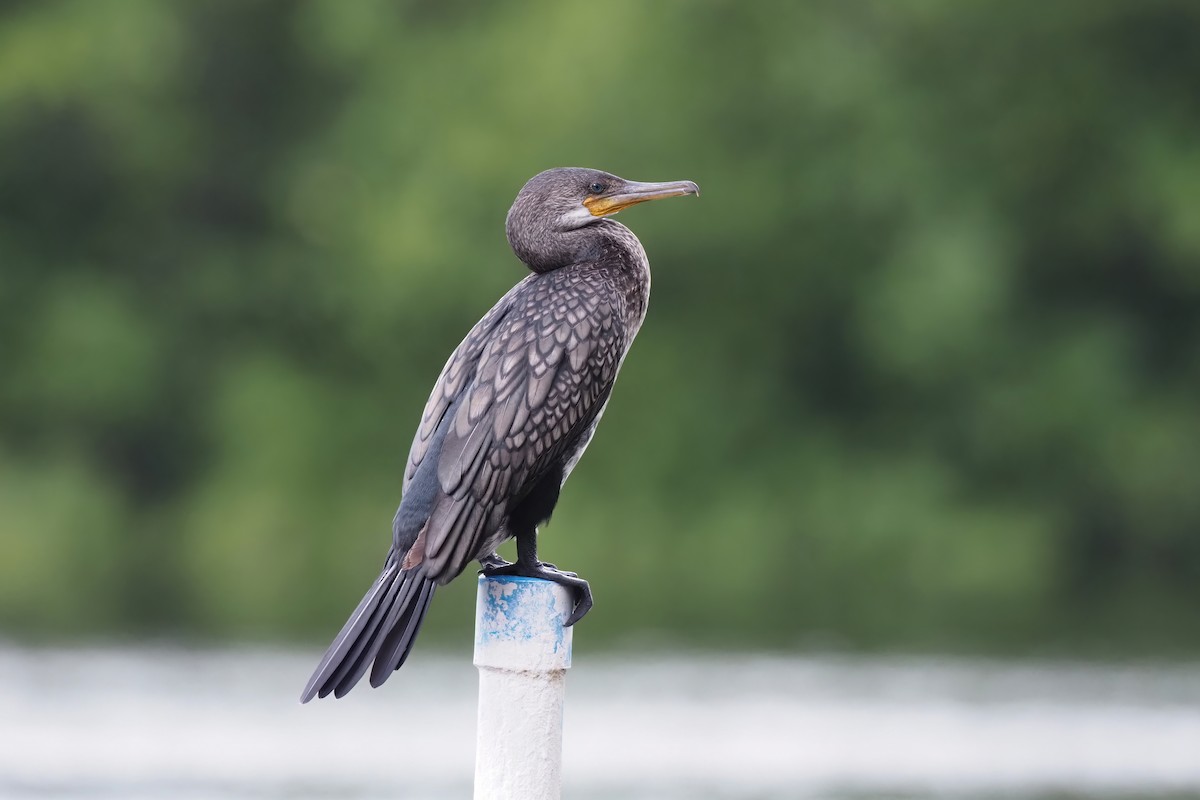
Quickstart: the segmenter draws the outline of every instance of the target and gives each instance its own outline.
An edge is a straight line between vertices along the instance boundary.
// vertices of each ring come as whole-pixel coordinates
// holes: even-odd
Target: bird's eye
[[[589,191],[593,194],[600,194],[607,188],[604,183],[598,182],[592,182],[589,187]]]

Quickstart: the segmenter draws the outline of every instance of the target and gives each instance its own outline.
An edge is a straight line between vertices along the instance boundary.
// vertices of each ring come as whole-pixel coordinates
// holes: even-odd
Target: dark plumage
[[[517,574],[554,580],[576,591],[576,606],[567,624],[574,624],[592,606],[588,582],[536,560],[536,528],[551,516],[561,488],[591,439],[621,365],[646,313],[650,282],[648,261],[640,242],[628,228],[606,217],[638,202],[699,192],[689,181],[655,184],[633,183],[594,169],[562,168],[539,173],[522,188],[508,214],[506,229],[512,250],[532,270],[477,323],[447,361],[429,399],[410,451],[385,569],[330,646],[304,690],[301,700],[348,693],[372,663],[371,684],[377,687],[406,660],[436,586],[457,577],[472,560],[479,560],[487,574]],[[511,565],[494,554],[497,546],[511,536],[517,539],[518,561]]]

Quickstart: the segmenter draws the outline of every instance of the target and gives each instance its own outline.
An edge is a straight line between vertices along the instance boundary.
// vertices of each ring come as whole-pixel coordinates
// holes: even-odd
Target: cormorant
[[[591,440],[625,356],[644,318],[650,287],[649,261],[633,231],[609,217],[625,208],[649,200],[700,193],[694,182],[638,183],[593,169],[557,168],[536,175],[522,187],[507,215],[506,236],[516,256],[532,271],[487,312],[450,356],[432,391],[410,451],[384,569],[327,650],[302,693],[302,700],[348,693],[372,664],[370,684],[377,687],[405,662],[437,585],[449,582],[477,559],[484,573],[539,577],[559,583],[574,591],[575,605],[565,624],[575,624],[592,606],[591,588],[583,578],[537,560],[536,528],[551,516],[562,486]],[[511,536],[517,538],[517,562],[508,563],[495,554],[496,547]]]

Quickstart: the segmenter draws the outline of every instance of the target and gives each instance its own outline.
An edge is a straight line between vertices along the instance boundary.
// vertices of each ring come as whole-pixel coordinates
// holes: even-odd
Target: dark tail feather
[[[393,614],[396,606],[404,602],[403,594],[415,581],[407,580],[401,572],[391,580],[362,629],[351,645],[340,657],[340,665],[333,667],[322,691],[327,694],[331,691],[339,698],[348,692],[359,680],[379,649],[379,644],[388,629],[388,618]]]
[[[390,561],[329,647],[304,689],[300,700],[304,704],[316,696],[324,697],[331,693],[341,698],[359,681],[372,661],[377,661],[371,684],[377,686],[402,664],[407,655],[429,605],[435,584],[415,571],[402,570],[396,562]],[[376,680],[382,659],[376,657],[381,651],[387,655],[387,663],[394,661],[395,642],[402,642],[402,652],[397,663]]]
[[[413,599],[408,603],[393,625],[389,626],[389,631],[383,641],[372,668],[370,682],[373,687],[379,687],[390,675],[404,664],[410,652],[431,600],[436,584],[432,581],[423,579],[414,593]]]

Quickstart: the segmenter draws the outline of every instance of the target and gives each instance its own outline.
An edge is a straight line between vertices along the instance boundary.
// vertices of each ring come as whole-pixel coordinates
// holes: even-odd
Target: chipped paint
[[[561,754],[565,670],[571,666],[572,629],[562,626],[571,609],[570,593],[559,585],[538,579],[505,576],[479,578],[474,664],[479,668],[480,679],[475,786],[475,800],[549,800],[561,797]]]
[[[567,591],[558,585],[543,580],[520,577],[481,578],[478,599],[476,634],[476,664],[482,656],[489,665],[520,670],[550,668],[564,669],[570,667],[571,651],[571,630],[562,626],[571,609],[571,600]]]

